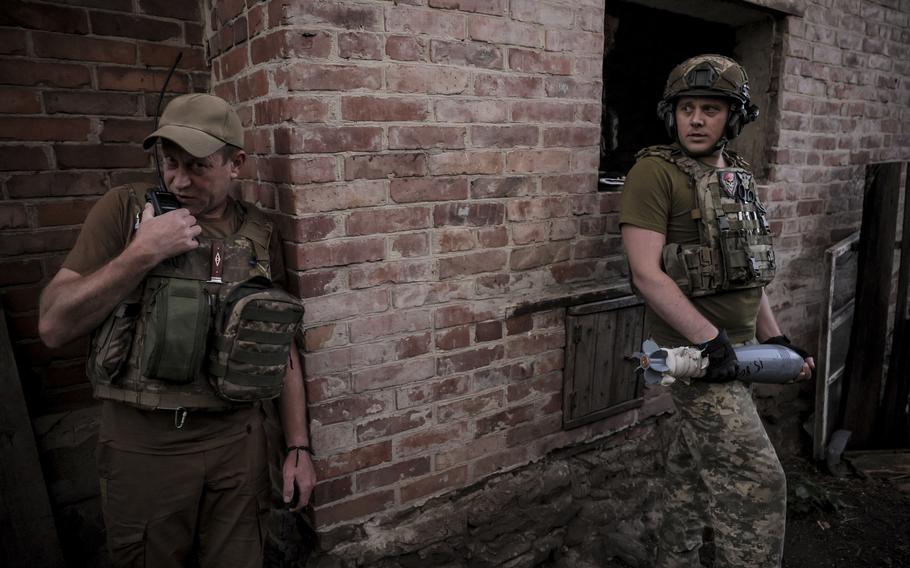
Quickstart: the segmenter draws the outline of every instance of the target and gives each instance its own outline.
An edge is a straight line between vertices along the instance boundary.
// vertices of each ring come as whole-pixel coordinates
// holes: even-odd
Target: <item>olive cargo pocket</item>
[[[661,259],[664,271],[677,285],[685,295],[689,295],[692,289],[691,285],[689,272],[686,265],[682,247],[678,244],[673,243],[665,245],[662,250]]]
[[[168,382],[185,383],[192,382],[199,370],[205,350],[210,312],[209,300],[201,281],[169,278],[161,280],[160,286],[154,291],[149,311],[141,363],[142,375]]]
[[[745,236],[738,231],[731,231],[722,233],[720,240],[725,269],[725,286],[735,286],[750,283],[756,277],[753,260],[749,255]]]
[[[141,308],[139,303],[131,302],[122,302],[116,306],[112,312],[92,336],[92,346],[87,364],[87,374],[92,384],[108,384],[115,383],[128,357],[135,332],[136,324]]]

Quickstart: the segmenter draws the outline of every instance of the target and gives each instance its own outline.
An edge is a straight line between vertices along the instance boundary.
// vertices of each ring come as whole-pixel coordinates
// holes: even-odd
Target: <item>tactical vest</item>
[[[304,312],[299,300],[271,286],[269,248],[273,226],[254,205],[240,203],[242,222],[238,232],[223,239],[199,238],[200,247],[164,262],[151,270],[136,293],[119,304],[93,335],[87,370],[96,398],[117,401],[143,409],[190,410],[224,410],[259,399],[279,395],[288,363],[290,345]],[[131,187],[130,206],[137,222],[142,208]],[[237,321],[232,312],[244,316]]]
[[[636,160],[648,156],[657,156],[675,165],[690,177],[691,185],[696,194],[698,207],[691,212],[691,216],[698,224],[699,244],[667,244],[662,251],[662,267],[686,295],[691,297],[704,296],[724,291],[762,287],[772,281],[775,271],[775,259],[772,247],[771,231],[765,208],[759,199],[752,174],[747,169],[748,163],[733,152],[725,151],[724,158],[731,167],[719,168],[707,168],[685,154],[678,145],[646,147],[636,155]]]

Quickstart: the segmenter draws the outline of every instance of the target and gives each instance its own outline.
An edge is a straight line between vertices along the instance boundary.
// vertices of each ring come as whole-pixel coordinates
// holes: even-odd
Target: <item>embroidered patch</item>
[[[734,198],[739,183],[739,179],[735,173],[731,171],[723,171],[718,173],[720,183],[725,192],[730,198]]]

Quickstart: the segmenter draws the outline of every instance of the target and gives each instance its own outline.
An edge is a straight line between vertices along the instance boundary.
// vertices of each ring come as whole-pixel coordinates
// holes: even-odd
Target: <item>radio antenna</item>
[[[160,92],[156,108],[154,129],[157,130],[158,128],[163,98],[168,84],[176,68],[182,57],[182,51],[177,53],[177,55],[170,69]],[[156,141],[156,150],[154,158],[156,171],[160,186],[163,191],[168,191],[161,171],[160,162],[157,151],[158,141]]]

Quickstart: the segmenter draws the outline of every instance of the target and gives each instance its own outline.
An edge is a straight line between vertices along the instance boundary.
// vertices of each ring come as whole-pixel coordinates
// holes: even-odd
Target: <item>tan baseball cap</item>
[[[143,147],[148,150],[161,138],[174,142],[195,157],[202,158],[211,155],[227,144],[242,148],[243,144],[243,129],[240,119],[228,102],[216,96],[196,93],[178,96],[169,103],[161,115],[158,129],[144,139]]]

